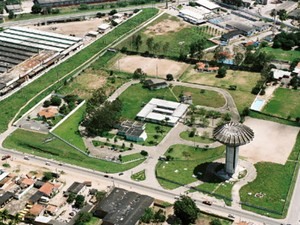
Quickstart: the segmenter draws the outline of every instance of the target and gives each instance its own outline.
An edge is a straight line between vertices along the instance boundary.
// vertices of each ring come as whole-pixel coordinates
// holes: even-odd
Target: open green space
[[[67,119],[54,130],[53,133],[57,135],[73,145],[77,147],[83,151],[87,151],[83,140],[78,129],[79,125],[84,118],[86,105],[85,104],[79,108]]]
[[[196,176],[198,173],[197,166],[206,162],[211,162],[219,158],[223,157],[225,148],[222,146],[217,148],[211,149],[207,149],[195,148],[190,146],[180,145],[171,146],[165,154],[166,157],[173,157],[173,160],[169,161],[161,161],[157,164],[156,169],[156,175],[161,186],[167,189],[174,189],[181,186],[194,182],[198,180]]]
[[[112,147],[116,150],[123,151],[131,150],[131,148],[127,146],[126,145],[124,142],[125,146],[124,149],[122,146],[114,144],[113,142],[109,143],[111,142],[102,142],[97,140],[93,140],[92,142],[95,147],[101,146],[99,147],[106,146]]]
[[[140,171],[131,175],[131,179],[135,181],[142,181],[146,179],[146,177],[145,170],[141,170],[143,171]]]
[[[147,51],[160,55],[162,55],[173,58],[178,58],[181,52],[188,53],[190,44],[200,39],[204,39],[205,49],[215,45],[207,39],[211,37],[209,34],[207,34],[204,28],[184,23],[181,19],[175,17],[168,14],[164,14],[154,21],[135,35],[141,35],[141,46],[139,47],[138,52],[143,53]],[[137,51],[134,47],[132,43],[132,39],[131,37],[122,42],[118,47],[120,50],[124,47],[131,51]],[[158,45],[157,49],[154,48],[150,49],[147,44],[147,38],[153,38],[153,43]],[[166,43],[168,43],[168,47],[165,48]]]
[[[228,90],[232,96],[240,113],[242,112],[245,107],[250,107],[252,103],[256,96],[251,94],[252,88],[256,86],[258,80],[260,80],[261,76],[259,73],[249,72],[250,71],[227,70],[227,75],[223,78],[217,78],[215,73],[201,73],[197,71],[192,67],[190,67],[189,70],[180,77],[180,80],[187,82],[212,86],[219,87],[225,89],[229,89],[230,85],[235,85],[237,86],[236,90]]]
[[[278,88],[274,93],[272,98],[271,99],[263,109],[263,112],[266,113],[273,115],[278,116],[282,118],[286,118],[290,117],[290,119],[295,119],[296,117],[300,117],[300,91],[298,90],[283,88]]]
[[[206,213],[201,211],[200,214],[199,218],[197,220],[196,224],[207,225],[212,224],[211,222],[216,219],[220,221],[221,225],[231,225],[232,223],[232,221],[226,218],[217,216],[218,215],[208,214]]]
[[[292,62],[294,60],[300,58],[300,51],[298,50],[284,50],[279,48],[265,47],[260,50],[269,54],[275,55],[277,60],[283,60]]]
[[[133,154],[122,156],[122,161],[123,163],[131,161],[140,159],[144,159],[145,157],[140,153],[135,153]]]
[[[190,137],[189,134],[191,132],[187,131],[184,131],[180,133],[180,137],[185,140],[192,141],[200,143],[204,143],[206,144],[213,143],[214,141],[213,139],[202,136],[197,136],[195,135],[194,137]]]
[[[13,133],[4,141],[3,146],[8,149],[12,149],[20,151],[26,153],[46,158],[50,160],[53,159],[58,161],[75,165],[95,170],[111,173],[115,173],[127,170],[137,166],[145,160],[143,159],[131,163],[123,164],[119,164],[89,157],[81,153],[58,139],[50,140],[54,137],[51,135],[47,135],[39,133],[18,129]]]
[[[191,94],[193,103],[195,105],[207,106],[216,108],[224,106],[226,102],[224,96],[218,93],[218,92],[207,90],[195,88],[186,87],[182,86],[176,86],[172,88],[172,90],[176,96],[180,96],[180,95],[185,93],[188,92]]]
[[[167,88],[156,90],[151,91],[147,89],[142,87],[142,84],[138,83],[140,84],[136,84],[132,85],[123,92],[119,97],[123,104],[122,117],[125,119],[129,119],[133,120],[141,109],[146,104],[153,98],[158,98],[166,100],[175,101],[176,101],[176,98],[171,93],[169,88]]]
[[[291,198],[292,192],[294,188],[295,183],[299,166],[300,138],[300,134],[298,134],[296,143],[291,154],[289,158],[291,160],[297,160],[295,161],[287,161],[284,165],[267,162],[260,162],[255,164],[257,172],[257,178],[252,182],[242,187],[240,191],[241,201],[249,204],[259,208],[243,205],[243,208],[258,213],[278,218],[285,218],[287,211]],[[255,197],[255,193],[262,193],[262,197]],[[269,210],[269,212],[263,209]]]
[[[145,130],[147,134],[147,138],[145,142],[140,143],[143,144],[146,146],[151,146],[156,145],[162,141],[162,140],[168,133],[172,128],[172,127],[160,125],[158,124],[148,123],[146,124],[146,128]],[[159,130],[158,128],[159,126]]]
[[[79,70],[81,65],[86,62],[99,52],[109,45],[141,24],[152,17],[157,14],[158,10],[153,8],[149,9],[145,9],[139,14],[128,20],[113,30],[91,44],[73,56],[49,71],[42,76],[12,95],[2,101],[0,105],[0,114],[1,118],[0,123],[0,133],[6,130],[9,122],[11,121],[18,112],[21,107],[30,101],[30,102],[21,112],[19,116],[26,112],[43,98],[64,84],[64,79],[52,86],[50,85],[59,79],[65,76],[71,77],[75,72]],[[31,101],[29,100],[42,91],[43,92]]]

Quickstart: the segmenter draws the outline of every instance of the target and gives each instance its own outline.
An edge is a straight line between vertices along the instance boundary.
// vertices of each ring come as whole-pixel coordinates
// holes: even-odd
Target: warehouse
[[[34,76],[40,71],[56,62],[70,53],[80,48],[83,44],[81,38],[40,31],[22,27],[12,27],[0,33],[0,96],[6,93],[10,90],[20,85],[25,81]]]

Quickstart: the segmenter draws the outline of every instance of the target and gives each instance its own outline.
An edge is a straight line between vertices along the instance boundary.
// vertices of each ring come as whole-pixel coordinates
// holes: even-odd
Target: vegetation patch
[[[259,73],[257,73],[246,71],[241,71],[227,70],[226,76],[223,78],[218,78],[215,73],[201,73],[197,71],[191,66],[189,71],[188,71],[180,78],[182,81],[219,87],[224,89],[228,89],[234,100],[240,113],[242,112],[245,107],[249,107],[252,103],[255,98],[255,95],[251,94],[252,88],[256,86],[257,82],[260,80],[261,76]],[[236,86],[236,90],[230,90],[232,86]]]
[[[300,91],[298,90],[282,88],[278,88],[274,93],[272,98],[263,109],[263,112],[283,118],[294,119],[298,117],[299,119],[300,117]]]
[[[268,54],[270,54],[275,55],[277,60],[291,61],[291,62],[295,60],[300,58],[300,51],[298,50],[285,50],[278,48],[264,47],[266,48],[262,48],[261,51],[266,52]]]
[[[262,162],[255,164],[257,172],[257,178],[252,182],[241,188],[240,193],[241,197],[241,201],[250,205],[250,206],[243,205],[243,208],[265,215],[272,216],[278,218],[284,218],[286,214],[290,201],[292,193],[295,183],[299,166],[299,162],[297,162],[299,160],[300,144],[300,134],[298,134],[296,143],[292,152],[289,158],[297,161],[287,161],[285,165],[278,164],[266,162]]]
[[[154,16],[159,11],[153,8],[151,9],[144,9],[141,13],[125,22],[112,31],[88,46],[84,49],[40,77],[14,94],[2,101],[0,105],[0,114],[1,118],[0,125],[0,133],[6,130],[9,122],[11,121],[18,112],[19,109],[24,105],[39,92],[44,91],[35,98],[21,111],[20,115],[26,112],[42,99],[48,95],[54,90],[61,86],[64,82],[63,80],[50,87],[50,85],[67,74],[71,77],[76,71],[73,70],[87,61],[93,56],[105,48],[109,44],[113,42],[123,35],[127,33],[131,30],[135,28],[142,23]]]
[[[81,122],[84,118],[86,106],[84,105],[83,105],[66,120],[56,128],[53,132],[53,133],[82,150],[82,151],[86,151],[86,148],[84,142],[78,129],[79,126]]]
[[[225,105],[225,100],[223,96],[217,92],[209,90],[200,89],[181,86],[176,86],[172,88],[172,90],[177,97],[178,95],[178,97],[182,95],[188,94],[192,96],[192,100],[194,105],[198,105],[211,107],[216,108],[221,107]]]
[[[190,134],[192,132],[186,131],[182,131],[184,132],[180,133],[180,137],[185,140],[192,141],[200,143],[204,143],[206,144],[213,143],[214,141],[214,140],[208,137],[204,136],[198,136],[194,135],[192,138]]]
[[[123,164],[119,164],[99,159],[91,158],[81,153],[58,139],[56,139],[52,136],[23,130],[19,129],[13,133],[4,141],[3,146],[9,149],[14,149],[26,153],[31,154],[49,159],[49,160],[53,159],[58,161],[67,163],[99,171],[111,173],[115,173],[127,170],[132,168],[138,165],[144,161],[144,159],[139,160],[131,163]]]
[[[211,162],[219,158],[223,157],[225,148],[222,146],[217,148],[211,149],[207,149],[195,148],[190,146],[180,145],[171,146],[165,154],[167,161],[161,161],[157,164],[156,169],[156,175],[161,186],[167,189],[174,189],[181,186],[197,181],[198,172],[197,166],[206,162]]]
[[[131,179],[135,181],[142,181],[146,179],[146,177],[145,170],[141,170],[143,171],[140,171],[131,175]]]

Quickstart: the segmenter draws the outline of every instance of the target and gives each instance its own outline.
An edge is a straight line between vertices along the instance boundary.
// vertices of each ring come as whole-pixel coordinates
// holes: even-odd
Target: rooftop
[[[51,183],[48,182],[46,183],[38,190],[48,196],[50,196],[52,192],[55,187],[55,185]]]
[[[200,5],[211,10],[215,9],[220,8],[220,6],[211,1],[205,0],[200,0],[196,1],[196,4]]]
[[[277,69],[272,68],[271,70],[273,73],[274,80],[275,79],[280,79],[286,76],[288,76],[288,78],[291,74],[291,72]]]
[[[58,113],[58,111],[57,107],[47,107],[49,108],[45,108],[41,110],[38,114],[40,117],[51,118],[55,117]]]
[[[73,183],[67,190],[68,193],[72,193],[77,194],[82,190],[83,187],[84,189],[85,184],[78,182],[73,182]]]
[[[31,215],[37,216],[43,211],[44,207],[45,206],[38,204],[34,204],[36,205],[33,205],[31,209],[30,209],[28,213]]]

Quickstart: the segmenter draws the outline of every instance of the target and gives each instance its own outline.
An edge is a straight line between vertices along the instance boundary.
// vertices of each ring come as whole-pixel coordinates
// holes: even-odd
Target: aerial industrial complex
[[[300,142],[300,31],[299,4],[295,1],[263,0],[213,0],[150,2],[145,1],[59,0],[40,0],[18,2],[6,0],[0,4],[2,10],[0,30],[0,221],[4,224],[63,225],[209,224],[214,225],[298,225],[300,220],[299,208],[300,190],[299,168]]]

